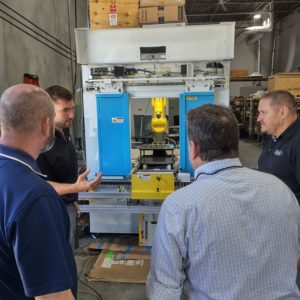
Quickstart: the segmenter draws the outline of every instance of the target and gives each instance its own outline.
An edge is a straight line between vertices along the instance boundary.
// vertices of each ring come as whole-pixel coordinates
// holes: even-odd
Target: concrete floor
[[[91,254],[84,250],[79,250],[85,248],[89,243],[93,242],[93,238],[91,237],[80,238],[80,249],[76,251],[75,257],[76,259],[79,280],[78,281],[78,300],[94,300],[98,299],[107,300],[142,300],[147,299],[145,293],[145,284],[114,283],[108,282],[89,282],[85,280],[84,274],[89,272],[96,260],[98,255]],[[252,141],[245,139],[240,141],[240,158],[243,165],[250,168],[257,168],[257,160],[261,150],[261,144],[256,141]]]

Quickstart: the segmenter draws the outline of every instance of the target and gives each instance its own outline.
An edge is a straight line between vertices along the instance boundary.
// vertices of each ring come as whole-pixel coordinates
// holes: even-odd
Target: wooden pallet
[[[139,27],[139,12],[138,8],[139,2],[138,0],[89,0],[90,20],[90,28],[115,28],[126,27],[124,28],[133,27]],[[113,21],[115,20],[113,15],[116,15],[117,22]],[[113,5],[115,5],[115,9],[114,11]]]

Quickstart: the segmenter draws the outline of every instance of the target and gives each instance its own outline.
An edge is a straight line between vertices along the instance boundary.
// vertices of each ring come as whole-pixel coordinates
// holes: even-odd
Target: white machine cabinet
[[[229,105],[229,83],[230,61],[234,56],[235,22],[207,25],[187,26],[108,29],[92,29],[80,28],[75,30],[77,57],[77,62],[82,65],[83,96],[84,112],[86,159],[92,175],[99,171],[99,132],[97,114],[96,94],[113,95],[126,93],[129,97],[130,127],[134,129],[135,123],[134,114],[150,114],[148,102],[151,97],[166,97],[170,99],[178,99],[183,93],[202,92],[213,92],[215,104]],[[94,192],[95,205],[101,202],[100,198],[111,205],[109,209],[102,210],[91,204],[91,232],[137,232],[137,216],[125,207],[130,197],[130,191],[125,183],[122,191],[107,190],[103,185],[98,194]],[[151,211],[151,207],[144,205],[144,212]],[[211,65],[221,66],[221,69],[211,69]],[[89,196],[81,193],[81,199]],[[169,113],[169,104],[166,112]],[[106,212],[102,214],[98,212]]]

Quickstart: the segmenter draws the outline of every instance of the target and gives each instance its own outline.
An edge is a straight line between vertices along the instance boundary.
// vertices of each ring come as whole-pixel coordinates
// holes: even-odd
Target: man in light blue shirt
[[[167,198],[163,204],[159,217],[153,250],[151,268],[147,283],[147,294],[150,299],[175,300],[187,295],[189,300],[210,299],[262,300],[269,299],[300,299],[300,294],[296,284],[297,265],[299,249],[300,209],[295,197],[286,185],[274,176],[242,167],[238,155],[238,145],[239,137],[237,120],[228,108],[211,105],[206,105],[192,110],[188,114],[188,128],[190,161],[195,171],[195,181],[188,186],[176,191]]]

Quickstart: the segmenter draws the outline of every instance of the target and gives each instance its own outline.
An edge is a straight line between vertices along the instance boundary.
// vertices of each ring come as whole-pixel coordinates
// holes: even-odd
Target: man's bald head
[[[1,131],[14,130],[12,131],[23,133],[29,133],[34,131],[39,125],[41,121],[47,118],[54,118],[54,108],[52,100],[46,92],[40,88],[33,85],[25,84],[18,84],[6,89],[1,96],[0,101],[0,117]]]

